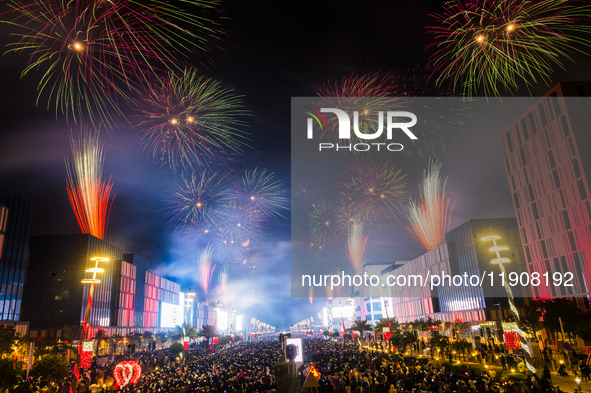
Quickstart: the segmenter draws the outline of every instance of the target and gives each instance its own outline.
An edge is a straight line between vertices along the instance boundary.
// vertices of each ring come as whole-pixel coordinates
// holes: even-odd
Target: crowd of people
[[[452,370],[448,367],[440,366],[435,362],[427,363],[426,359],[408,358],[380,351],[360,350],[354,345],[337,345],[330,341],[313,340],[306,342],[307,358],[321,374],[319,393],[347,393],[368,392],[372,393],[427,392],[485,393],[490,392],[528,392],[532,393],[558,391],[559,387],[553,387],[550,380],[536,376],[520,380],[509,378],[502,379],[493,371],[480,372],[470,368],[458,367]]]
[[[139,352],[118,356],[111,362],[100,366],[96,365],[81,375],[78,384],[74,377],[58,382],[30,380],[22,384],[18,392],[96,393],[106,391],[133,393],[198,392],[219,393],[255,393],[272,392],[289,393],[278,382],[277,371],[274,375],[274,366],[283,361],[283,352],[278,337],[242,342],[210,353],[199,349],[188,350],[185,361],[166,350]],[[361,347],[355,343],[314,338],[304,340],[305,363],[300,367],[293,382],[298,379],[300,387],[304,385],[309,368],[312,363],[320,374],[318,393],[354,393],[447,392],[464,393],[529,392],[533,393],[556,392],[549,379],[532,376],[525,379],[505,379],[495,378],[495,373],[482,372],[464,367],[446,368],[435,362],[428,362],[426,358],[405,358],[392,352],[376,351]],[[143,369],[142,375],[137,384],[114,388],[112,378],[114,365],[123,360],[135,360]]]

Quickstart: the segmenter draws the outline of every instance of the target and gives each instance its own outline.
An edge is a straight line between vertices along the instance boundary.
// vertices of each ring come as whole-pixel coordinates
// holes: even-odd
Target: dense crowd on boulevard
[[[274,365],[283,361],[283,354],[278,337],[239,343],[224,349],[217,349],[211,353],[206,353],[201,350],[188,350],[186,362],[169,354],[167,350],[139,352],[115,358],[113,362],[100,367],[96,366],[81,375],[80,383],[76,384],[74,378],[59,382],[36,380],[25,381],[15,392],[28,392],[77,393],[111,391],[109,378],[113,375],[113,367],[119,361],[133,359],[141,365],[144,374],[135,385],[118,388],[117,392],[151,393],[184,392],[233,393],[276,392],[287,393],[290,389],[278,383],[279,377],[273,373]],[[452,369],[441,366],[436,361],[428,362],[426,358],[405,358],[391,352],[371,350],[350,342],[320,339],[304,339],[305,363],[298,369],[298,374],[290,383],[298,379],[303,387],[309,365],[313,364],[320,374],[318,393],[346,393],[453,392],[457,393],[518,392],[542,393],[561,391],[556,387],[552,387],[550,380],[536,375],[523,379],[501,378],[492,371],[484,371],[458,366]]]

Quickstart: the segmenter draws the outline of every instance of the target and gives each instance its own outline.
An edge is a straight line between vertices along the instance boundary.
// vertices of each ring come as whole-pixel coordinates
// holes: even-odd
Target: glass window
[[[587,198],[587,194],[585,189],[584,184],[582,180],[578,180],[577,183],[581,200],[583,200]]]

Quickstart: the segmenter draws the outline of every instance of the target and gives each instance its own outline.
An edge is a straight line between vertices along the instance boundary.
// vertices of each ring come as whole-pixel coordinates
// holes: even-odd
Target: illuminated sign
[[[334,318],[349,318],[353,316],[354,314],[354,310],[353,306],[344,306],[340,307],[333,307],[332,310],[332,314]]]
[[[297,363],[303,363],[303,349],[302,338],[300,337],[296,338],[286,337],[285,340],[285,346],[292,344],[296,345],[298,349],[297,355],[295,359],[293,360]]]
[[[94,350],[94,341],[90,340],[91,341],[83,341],[82,344],[82,350],[85,352],[93,352]]]
[[[243,316],[241,315],[237,315],[236,318],[236,331],[239,331],[243,329]]]
[[[160,327],[165,328],[172,328],[176,326],[182,326],[184,319],[183,306],[162,302],[161,301],[160,318]]]
[[[228,327],[228,313],[225,311],[220,311],[218,312],[217,321],[217,329],[220,331],[225,331]]]

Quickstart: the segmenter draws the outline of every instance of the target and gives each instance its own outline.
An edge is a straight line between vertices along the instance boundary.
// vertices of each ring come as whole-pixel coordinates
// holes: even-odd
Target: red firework
[[[104,152],[97,133],[83,133],[81,137],[77,142],[71,136],[71,144],[73,159],[71,164],[66,161],[66,168],[68,173],[67,184],[67,190],[69,199],[82,232],[87,233],[104,240],[106,233],[110,208],[112,202],[111,195],[113,183],[102,180],[102,174],[104,158]]]

